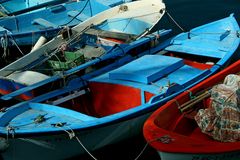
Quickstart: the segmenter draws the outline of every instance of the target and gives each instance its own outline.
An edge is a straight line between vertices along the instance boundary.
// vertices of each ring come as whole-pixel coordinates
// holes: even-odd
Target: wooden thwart
[[[123,33],[119,32],[115,32],[102,30],[90,28],[91,29],[89,29],[84,33],[91,35],[96,35],[103,38],[113,38],[121,40],[123,40],[123,41],[128,43],[129,42],[130,42],[136,38],[137,38],[137,36],[132,34]]]
[[[193,107],[193,106],[201,101],[206,98],[210,96],[210,94],[211,96],[210,91],[207,91],[203,93],[196,97],[192,99],[180,106],[179,105],[179,109],[182,113],[183,112]]]

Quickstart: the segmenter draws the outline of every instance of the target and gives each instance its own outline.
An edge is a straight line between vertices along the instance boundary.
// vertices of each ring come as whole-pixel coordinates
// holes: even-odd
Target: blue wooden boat
[[[62,3],[69,1],[70,0],[1,0],[0,3],[0,15],[2,16],[15,15],[31,11],[45,7],[52,5],[54,5]]]
[[[28,54],[0,70],[0,89],[2,94],[6,94],[28,85],[31,90],[33,86],[40,86],[52,82],[55,84],[59,84],[59,82],[55,83],[56,80],[60,80],[64,77],[67,78],[74,74],[82,74],[89,71],[81,69],[100,62],[103,59],[112,59],[130,54],[134,48],[144,46],[147,48],[141,51],[135,51],[141,53],[151,48],[149,42],[157,38],[153,36],[140,41],[140,39],[149,32],[150,32],[154,25],[158,23],[164,13],[165,5],[158,0],[155,0],[147,4],[146,0],[142,0],[114,7],[99,14],[81,23],[72,29],[67,29],[61,34],[40,48]],[[162,35],[169,32],[164,30],[158,33]],[[32,93],[27,95],[28,99],[33,97]],[[96,68],[100,68],[105,64],[97,65]],[[13,94],[19,93],[22,90],[19,90]],[[29,88],[24,88],[25,92]],[[146,12],[142,12],[143,8]]]
[[[46,156],[51,159],[57,159],[72,155],[85,153],[86,151],[92,156],[91,151],[95,150],[104,146],[123,140],[141,132],[143,123],[150,113],[166,102],[185,90],[211,75],[228,63],[230,59],[234,54],[240,42],[239,35],[239,27],[233,16],[231,16],[196,28],[173,38],[165,49],[153,55],[145,55],[116,69],[90,79],[88,74],[74,79],[64,88],[44,94],[29,101],[20,103],[12,107],[6,109],[2,109],[0,116],[0,129],[2,152],[3,159],[9,159],[12,154],[19,158],[37,158],[42,159]],[[27,149],[28,155],[24,154]]]
[[[112,0],[107,3],[103,4],[95,0],[88,0],[86,1],[72,1],[52,6],[32,12],[27,12],[29,13],[22,14],[15,16],[10,16],[0,19],[0,37],[1,39],[0,44],[2,48],[11,50],[13,48],[10,46],[24,46],[22,45],[32,46],[36,43],[42,35],[46,40],[44,41],[50,40],[59,33],[59,31],[65,27],[72,27],[93,16],[104,10],[109,9],[109,6],[104,5],[107,4],[113,6],[122,2],[118,0]],[[9,55],[8,60],[13,56]],[[16,53],[13,54],[16,55]]]

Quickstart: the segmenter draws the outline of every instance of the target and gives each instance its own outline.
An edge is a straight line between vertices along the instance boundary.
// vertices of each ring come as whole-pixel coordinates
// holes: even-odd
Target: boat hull
[[[59,31],[65,27],[72,27],[93,16],[109,8],[110,7],[105,5],[97,1],[93,1],[90,7],[88,2],[84,2],[80,1],[81,2],[70,2],[53,6],[33,12],[23,14],[15,16],[11,16],[4,18],[0,19],[0,24],[2,27],[0,31],[1,43],[2,46],[7,47],[15,46],[16,44],[19,46],[27,46],[35,44],[40,37],[43,36],[47,39],[50,40],[59,33]],[[122,3],[117,1],[112,1],[106,4],[111,5]],[[74,16],[77,16],[74,14],[79,14],[77,18],[73,19]]]
[[[8,143],[9,145],[6,150],[0,148],[0,150],[4,150],[1,154],[3,159],[6,160],[15,158],[19,160],[33,160],[31,159],[40,160],[47,159],[56,160],[69,158],[80,155],[86,154],[86,151],[82,147],[75,137],[71,139],[67,133],[65,132],[60,134],[50,135],[43,135],[31,136],[23,138],[13,138],[13,139],[9,137]],[[85,131],[74,131],[74,132],[81,142],[88,150],[90,153],[105,146],[113,144],[132,137],[141,133],[143,124],[146,119],[150,114],[146,114],[141,116],[129,119],[125,121],[120,121],[116,123],[102,127],[84,130]],[[28,151],[27,155],[26,157],[26,151]],[[43,153],[45,154],[38,154]]]
[[[162,152],[158,151],[159,157],[160,155],[161,160],[235,160],[240,159],[240,152],[228,152],[224,153],[210,154],[192,154],[174,153]]]
[[[19,83],[18,83],[11,81],[3,79],[0,79],[0,94],[4,94],[2,95],[10,93],[16,90],[21,88],[26,87],[26,85]],[[33,92],[30,91],[30,92],[25,93],[20,95],[18,98],[26,100],[32,99],[34,97]]]

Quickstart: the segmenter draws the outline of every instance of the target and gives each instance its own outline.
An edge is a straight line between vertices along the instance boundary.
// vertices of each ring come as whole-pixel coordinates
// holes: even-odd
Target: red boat
[[[167,103],[154,112],[147,120],[144,125],[144,129],[143,130],[145,139],[159,154],[162,160],[217,160],[228,159],[240,160],[240,141],[234,142],[222,142],[215,140],[207,134],[202,133],[195,120],[193,117],[197,114],[197,110],[201,107],[209,107],[209,94],[205,94],[207,90],[208,90],[215,85],[221,83],[227,75],[232,74],[239,74],[240,70],[240,60],[239,60],[217,74],[209,78],[188,90],[184,92]],[[189,105],[191,107],[189,110]],[[195,98],[191,97],[195,96]]]

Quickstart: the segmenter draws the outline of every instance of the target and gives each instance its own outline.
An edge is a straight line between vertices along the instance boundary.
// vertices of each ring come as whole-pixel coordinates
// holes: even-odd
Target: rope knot
[[[9,125],[9,126],[6,127],[7,131],[7,141],[8,139],[8,135],[11,134],[14,139],[15,129],[14,127]]]
[[[4,107],[0,109],[0,112],[3,112],[1,113],[6,112],[7,108],[8,107]]]
[[[34,123],[39,124],[37,123],[41,123],[45,121],[46,121],[45,115],[39,115],[35,118],[34,119]]]
[[[72,139],[76,136],[74,132],[71,128],[70,129],[69,127],[70,131],[67,130],[62,127],[66,125],[66,123],[64,123],[58,122],[60,123],[52,124],[51,123],[52,126],[57,127],[63,130],[68,134],[70,139]]]
[[[189,94],[190,99],[193,99],[197,97],[195,96],[194,96],[190,90],[185,90],[190,93]]]
[[[165,135],[161,137],[158,139],[158,140],[163,143],[166,144],[168,144],[174,140],[175,139],[172,139],[169,135]]]
[[[7,130],[10,134],[10,132],[15,132],[15,128],[12,126],[7,126]]]
[[[61,123],[63,122],[58,122],[60,123],[51,124],[52,126],[57,127],[62,127],[67,124],[65,123],[67,122]]]
[[[70,133],[69,131],[69,138],[72,139],[75,137],[75,133],[73,132]]]

